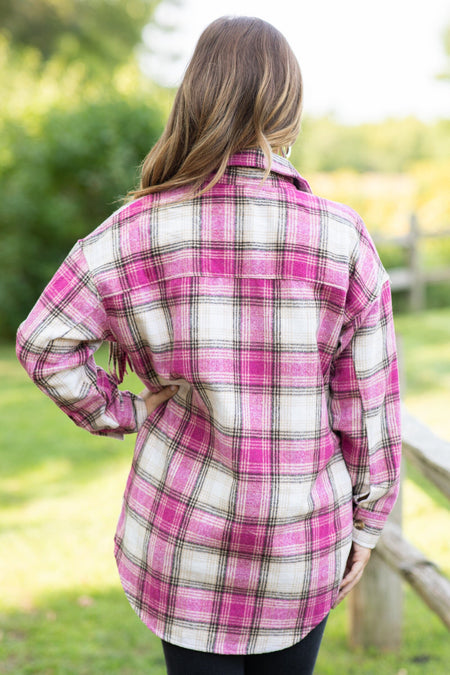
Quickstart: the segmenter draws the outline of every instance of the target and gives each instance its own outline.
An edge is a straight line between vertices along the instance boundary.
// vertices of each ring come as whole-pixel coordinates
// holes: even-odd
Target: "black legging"
[[[185,648],[162,641],[168,675],[312,675],[326,623],[328,616],[310,632],[304,639],[290,647],[279,651],[248,655],[226,655],[202,652]]]

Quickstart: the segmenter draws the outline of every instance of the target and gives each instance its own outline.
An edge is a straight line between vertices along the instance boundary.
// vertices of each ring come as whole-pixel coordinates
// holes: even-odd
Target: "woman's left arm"
[[[147,407],[143,398],[128,391],[119,390],[115,378],[97,366],[93,356],[104,340],[113,340],[105,310],[83,253],[82,243],[78,241],[45,289],[28,317],[19,327],[17,335],[17,357],[35,384],[58,405],[76,424],[94,434],[123,438],[123,434],[136,432],[147,417]]]
[[[330,410],[333,429],[340,435],[342,452],[353,486],[353,541],[362,547],[371,548],[375,546],[387,518],[394,505],[399,490],[401,444],[399,380],[390,288],[390,284],[386,274],[384,283],[354,322],[345,338],[346,346],[335,360],[330,385]]]

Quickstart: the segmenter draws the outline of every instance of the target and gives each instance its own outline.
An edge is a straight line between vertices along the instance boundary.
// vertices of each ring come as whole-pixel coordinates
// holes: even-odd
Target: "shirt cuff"
[[[352,541],[363,547],[373,549],[376,545],[381,534],[381,530],[372,528],[362,520],[354,520],[353,522]]]
[[[139,430],[147,418],[148,416],[147,408],[144,399],[138,396],[134,395],[133,400],[135,412],[136,426],[136,430],[139,431]]]

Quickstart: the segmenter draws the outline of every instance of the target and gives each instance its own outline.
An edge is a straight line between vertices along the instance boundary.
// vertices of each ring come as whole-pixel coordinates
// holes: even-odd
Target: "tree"
[[[84,236],[120,205],[119,201],[137,182],[137,167],[162,131],[166,93],[145,79],[132,57],[145,25],[152,17],[159,0],[0,0],[0,67],[3,73],[0,83],[0,97],[3,103],[0,118],[0,240],[0,338],[12,338],[20,321],[25,317],[47,281],[77,239]]]
[[[139,42],[144,25],[150,21],[160,0],[79,0],[0,0],[0,22],[1,30],[16,47],[33,47],[39,51],[45,62],[57,53],[69,61],[80,56],[95,68],[102,66],[111,70],[117,65],[129,59],[130,54]]]

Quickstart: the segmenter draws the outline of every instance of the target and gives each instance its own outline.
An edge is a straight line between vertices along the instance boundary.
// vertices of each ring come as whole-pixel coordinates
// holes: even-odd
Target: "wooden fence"
[[[421,242],[427,239],[450,238],[450,230],[427,233],[420,230],[417,216],[413,213],[410,219],[410,230],[405,236],[391,238],[375,235],[373,240],[377,246],[388,245],[394,245],[407,250],[407,262],[404,267],[388,269],[392,291],[408,290],[409,294],[410,310],[415,311],[425,308],[426,292],[426,285],[430,283],[439,283],[445,281],[450,281],[450,265],[444,268],[425,270],[422,261]]]
[[[401,530],[401,490],[400,496],[375,549],[362,579],[350,596],[350,641],[354,646],[373,647],[381,649],[398,649],[401,641],[402,611],[402,594],[401,579],[406,580],[450,630],[450,582],[428,558],[404,539]],[[438,438],[431,430],[416,419],[403,406],[402,415],[402,435],[404,456],[424,474],[446,497],[450,499],[450,443]],[[449,536],[448,531],[442,536]]]

